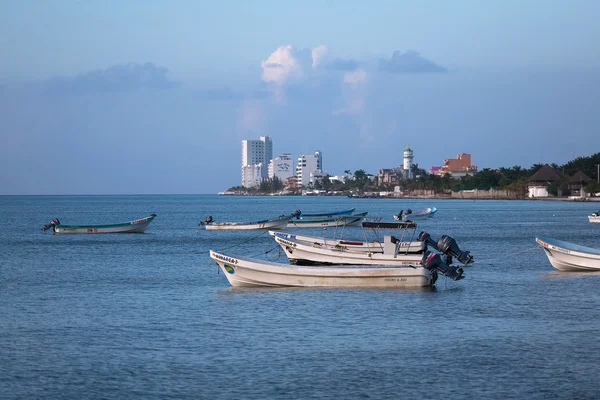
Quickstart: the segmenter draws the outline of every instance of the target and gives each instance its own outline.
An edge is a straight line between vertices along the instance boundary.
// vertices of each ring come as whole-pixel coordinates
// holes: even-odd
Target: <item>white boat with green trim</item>
[[[150,216],[128,222],[115,224],[95,225],[68,225],[60,224],[59,220],[55,219],[50,223],[43,226],[42,230],[47,230],[51,228],[55,234],[98,234],[121,233],[144,233],[145,231],[156,216],[156,214],[150,214]]]
[[[299,218],[295,217],[290,220],[288,226],[290,228],[321,228],[345,226],[360,226],[368,213],[365,212],[349,215],[340,215],[317,217],[311,217],[307,219],[303,217]]]
[[[199,224],[199,226],[204,226],[206,230],[274,230],[283,229],[287,227],[292,215],[283,215],[273,219],[248,222],[218,222],[213,220],[212,216],[207,217],[204,221]]]
[[[423,260],[406,266],[369,266],[365,265],[337,267],[317,266],[300,266],[278,263],[241,256],[232,256],[210,250],[210,256],[218,265],[232,286],[237,287],[327,287],[362,288],[423,287],[435,285],[439,272],[456,281],[465,278],[462,268],[452,267],[442,262],[439,255],[427,252],[423,256]]]

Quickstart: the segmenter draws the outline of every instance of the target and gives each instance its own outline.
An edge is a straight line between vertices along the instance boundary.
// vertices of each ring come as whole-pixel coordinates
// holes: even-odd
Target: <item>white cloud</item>
[[[355,115],[362,113],[365,107],[366,101],[366,84],[370,75],[362,68],[357,70],[345,73],[343,79],[345,86],[343,90],[343,94],[345,101],[345,106],[342,108],[334,111],[332,115],[349,114]]]
[[[366,82],[368,78],[368,73],[363,69],[361,68],[354,71],[344,73],[344,83],[354,86],[360,85],[361,84],[366,83]]]
[[[326,56],[328,52],[328,48],[324,45],[320,45],[312,49],[311,55],[312,53],[312,68],[314,69],[318,67],[322,63]]]
[[[293,46],[289,45],[281,46],[271,53],[267,59],[261,62],[262,74],[262,81],[278,85],[281,85],[300,78],[304,75],[300,61],[296,55],[296,51]]]

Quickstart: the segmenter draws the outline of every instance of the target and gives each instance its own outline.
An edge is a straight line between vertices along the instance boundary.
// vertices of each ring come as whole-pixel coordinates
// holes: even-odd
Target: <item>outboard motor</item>
[[[214,221],[212,216],[210,215],[206,217],[204,221],[197,225],[200,225],[198,226],[208,225]]]
[[[45,231],[51,228],[54,228],[55,226],[60,224],[60,222],[57,217],[49,223],[42,226],[41,230]]]
[[[425,268],[431,271],[438,271],[450,278],[456,281],[465,278],[463,268],[451,266],[442,261],[441,255],[427,251],[426,251],[422,259],[422,263]]]
[[[446,235],[442,235],[438,242],[437,246],[439,251],[452,256],[456,258],[460,262],[465,265],[473,262],[473,256],[471,256],[469,251],[462,251],[458,246],[455,240],[451,237]]]
[[[295,210],[292,214],[292,216],[296,218],[297,219],[299,219],[301,214],[301,210],[299,209]]]
[[[462,251],[458,246],[455,240],[451,237],[446,235],[442,235],[440,239],[436,243],[427,232],[422,231],[418,236],[418,240],[426,243],[427,245],[432,247],[440,252],[453,257],[463,264],[469,264],[473,262],[473,257],[469,251]]]

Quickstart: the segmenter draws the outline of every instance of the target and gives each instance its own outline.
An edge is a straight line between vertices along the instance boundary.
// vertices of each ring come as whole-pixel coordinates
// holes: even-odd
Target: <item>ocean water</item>
[[[600,397],[600,362],[600,275],[596,273],[563,273],[555,271],[533,239],[539,234],[600,248],[600,224],[590,224],[586,219],[600,204],[553,201],[502,201],[363,199],[308,197],[226,197],[201,195],[189,196],[0,196],[0,399],[125,398],[160,399],[456,399],[594,399]],[[210,214],[217,220],[247,221],[281,215],[299,209],[309,213],[352,207],[389,221],[400,209],[437,206],[437,216],[417,225],[435,238],[447,233],[475,256],[476,264],[466,268],[466,279],[456,282],[440,277],[435,288],[418,290],[342,289],[233,289],[208,256],[209,249],[287,262],[268,234],[261,232],[212,232],[199,229],[197,224]],[[117,223],[140,218],[153,212],[158,215],[144,235],[57,235],[40,231],[40,226],[57,217],[65,224]],[[344,236],[361,238],[361,228],[347,229]],[[335,230],[305,230],[306,234],[333,235]]]

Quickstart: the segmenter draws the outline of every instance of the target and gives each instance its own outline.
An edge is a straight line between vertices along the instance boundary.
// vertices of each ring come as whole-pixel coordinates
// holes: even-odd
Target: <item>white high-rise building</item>
[[[263,168],[262,163],[257,164],[242,166],[242,186],[247,188],[256,187],[260,185],[263,179],[261,173]]]
[[[408,179],[412,178],[411,173],[411,167],[413,164],[413,160],[414,158],[412,149],[408,146],[407,146],[404,151],[403,156],[403,168],[404,176],[407,180]]]
[[[294,175],[294,169],[292,160],[291,153],[284,153],[277,157],[273,158],[269,164],[268,169],[268,178],[272,180],[275,176],[284,182],[289,178]]]
[[[260,174],[261,180],[267,178],[268,173],[267,168],[272,158],[273,150],[272,139],[268,136],[261,136],[259,140],[243,140],[241,148],[241,177],[242,185],[246,187],[253,187],[251,186],[246,186],[245,182],[254,182],[254,171],[250,177],[245,176],[246,171],[250,171],[244,167],[250,166],[261,165]]]
[[[322,154],[320,151],[316,151],[312,154],[306,154],[302,155],[298,158],[298,162],[296,167],[296,171],[297,181],[299,186],[306,187],[311,181],[311,173],[322,172]]]

